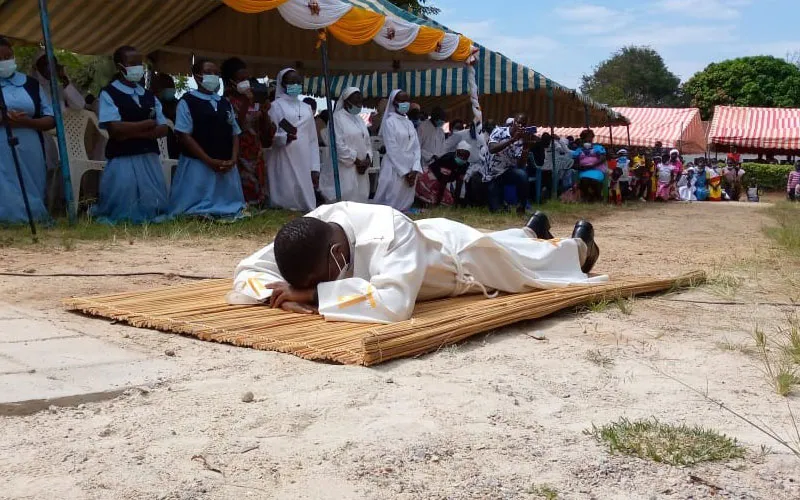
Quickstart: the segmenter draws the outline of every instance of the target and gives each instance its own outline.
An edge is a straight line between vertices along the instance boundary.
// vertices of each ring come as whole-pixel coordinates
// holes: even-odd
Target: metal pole
[[[36,226],[32,214],[18,154],[17,147],[19,143],[19,139],[14,136],[10,122],[4,96],[0,87],[0,117],[2,117],[2,122],[5,129],[8,143],[11,151],[14,164],[23,199],[25,209],[29,224],[34,240],[36,240]]]
[[[613,139],[613,132],[612,127],[609,123],[608,130],[609,128],[610,145],[610,149],[612,153],[614,148]]]
[[[628,124],[626,125],[627,133],[627,145],[629,149],[632,145],[631,144],[630,129],[630,125]]]
[[[329,121],[328,125],[331,159],[334,177],[336,201],[341,201],[341,192],[338,162],[338,153],[336,145],[336,137],[334,121],[332,101],[331,96],[332,90],[329,73],[328,62],[327,35],[325,29],[321,29],[319,33],[323,72],[326,94],[326,102],[329,113]]]
[[[555,118],[555,108],[554,93],[552,83],[547,79],[548,105],[548,114],[551,137],[551,162],[552,166],[551,175],[551,190],[550,197],[555,200],[558,196],[558,174],[556,165],[555,152],[554,126]]]
[[[57,141],[64,188],[64,193],[69,223],[74,224],[77,213],[76,201],[72,197],[73,192],[63,118],[60,102],[61,92],[50,31],[50,25],[46,0],[39,0],[40,19],[50,75],[50,85],[55,122],[56,122]]]

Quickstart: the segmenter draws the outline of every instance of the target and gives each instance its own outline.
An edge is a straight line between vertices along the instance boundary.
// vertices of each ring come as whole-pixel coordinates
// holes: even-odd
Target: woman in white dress
[[[409,95],[401,89],[392,91],[383,117],[379,134],[383,139],[386,152],[382,162],[377,191],[374,199],[374,203],[390,206],[400,211],[409,211],[414,201],[417,176],[422,173],[421,160],[421,149],[416,131],[412,123],[406,116],[410,108],[410,102]]]
[[[269,111],[269,117],[278,127],[268,154],[267,168],[271,203],[274,207],[303,212],[313,210],[316,206],[315,189],[319,181],[320,161],[318,138],[313,112],[310,107],[298,98],[303,89],[301,76],[293,68],[286,68],[277,75],[276,98]]]
[[[370,183],[367,171],[372,163],[371,143],[368,128],[360,116],[363,105],[363,97],[358,87],[348,87],[341,95],[334,108],[333,119],[335,128],[341,195],[341,201],[351,201],[367,203],[369,198]],[[320,192],[328,203],[336,202],[334,175],[330,158],[326,158],[322,165],[320,177]],[[327,137],[328,129],[326,128],[323,133]]]

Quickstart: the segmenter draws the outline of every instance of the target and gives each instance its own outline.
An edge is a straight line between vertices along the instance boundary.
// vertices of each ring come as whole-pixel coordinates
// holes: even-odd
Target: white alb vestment
[[[415,186],[409,186],[404,176],[414,171],[422,174],[420,145],[416,131],[411,121],[404,115],[397,113],[394,100],[401,90],[396,90],[391,93],[382,121],[379,134],[383,140],[386,152],[382,160],[377,189],[373,203],[386,205],[401,211],[406,211],[412,206],[415,195]]]
[[[536,240],[528,229],[515,229],[485,234],[465,225],[446,219],[428,219],[415,222],[390,207],[343,202],[323,206],[306,215],[342,226],[351,245],[351,259],[346,279],[318,284],[319,311],[327,320],[372,323],[389,323],[410,319],[417,300],[427,300],[495,290],[512,293],[607,281],[607,277],[589,277],[580,270],[579,240]],[[235,271],[234,288],[227,300],[233,304],[256,304],[265,301],[272,293],[264,285],[282,281],[271,244],[241,262]]]
[[[353,93],[361,91],[356,87],[349,87],[343,92],[337,102],[333,113],[338,159],[340,188],[342,201],[368,202],[370,191],[370,181],[367,173],[359,174],[355,165],[356,159],[364,160],[372,156],[371,143],[368,128],[359,115],[353,115],[346,109],[345,102]],[[323,159],[320,177],[320,192],[328,203],[336,202],[334,175],[330,157]]]
[[[442,156],[447,152],[445,148],[446,135],[443,129],[436,126],[430,119],[425,121],[418,126],[417,131],[421,152],[421,162],[423,167],[427,167],[434,161],[434,157],[438,158]]]
[[[320,172],[320,157],[317,131],[312,110],[308,105],[296,97],[289,96],[281,84],[284,74],[293,69],[287,68],[280,72],[277,77],[278,84],[275,99],[269,112],[270,119],[277,127],[272,146],[267,153],[267,170],[271,204],[276,207],[290,210],[306,212],[316,208],[316,201],[311,172]],[[279,125],[284,118],[297,129],[297,139],[287,145],[287,133]]]

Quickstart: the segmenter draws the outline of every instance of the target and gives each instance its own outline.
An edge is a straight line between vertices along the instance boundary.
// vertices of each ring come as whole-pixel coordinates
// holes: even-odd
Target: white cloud
[[[533,35],[529,36],[515,36],[503,35],[503,28],[498,28],[493,20],[480,21],[450,22],[448,27],[461,33],[490,50],[499,52],[515,61],[535,68],[536,61],[549,56],[562,46],[557,40],[544,36]]]
[[[557,17],[569,23],[564,25],[564,29],[573,32],[578,31],[584,34],[597,34],[610,33],[621,29],[629,24],[630,17],[630,13],[621,11],[614,10],[604,6],[588,4],[580,4],[572,6],[559,8],[554,11]]]
[[[749,4],[751,0],[660,0],[655,7],[655,11],[662,10],[667,12],[685,17],[700,19],[719,20],[731,20],[741,18],[741,8]]]
[[[645,25],[641,24],[636,27],[622,32],[589,39],[590,45],[617,48],[629,45],[648,46],[658,50],[668,47],[707,45],[726,43],[736,40],[731,33],[736,33],[735,26],[717,26],[713,31],[701,26],[681,25]]]

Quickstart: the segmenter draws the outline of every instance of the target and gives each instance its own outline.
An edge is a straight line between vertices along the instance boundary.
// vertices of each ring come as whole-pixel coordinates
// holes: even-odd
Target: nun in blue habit
[[[162,220],[168,209],[168,196],[160,158],[157,139],[167,135],[168,128],[161,104],[154,94],[142,87],[140,83],[144,75],[143,57],[134,47],[124,46],[115,51],[113,58],[119,73],[112,82],[102,90],[99,96],[99,120],[101,127],[107,130],[109,135],[106,151],[107,162],[101,179],[98,203],[89,212],[101,222],[112,224],[122,222],[138,224]],[[72,182],[80,182],[79,178]]]
[[[240,128],[235,118],[235,113],[229,101],[218,94],[220,86],[219,68],[213,62],[199,58],[191,68],[198,86],[198,90],[191,90],[182,97],[178,105],[175,129],[182,149],[170,198],[170,215],[175,216],[198,216],[216,219],[236,219],[242,216],[246,205],[237,164]]]
[[[18,140],[17,151],[22,175],[33,218],[42,221],[50,220],[45,204],[46,194],[46,167],[43,144],[42,131],[52,129],[55,125],[52,108],[49,99],[41,87],[37,80],[18,72],[11,43],[6,39],[0,36],[0,90],[6,103],[14,135]],[[23,197],[10,145],[7,139],[5,124],[0,121],[0,224],[23,224],[28,220]]]

